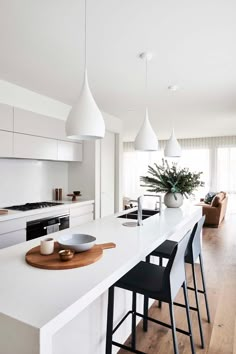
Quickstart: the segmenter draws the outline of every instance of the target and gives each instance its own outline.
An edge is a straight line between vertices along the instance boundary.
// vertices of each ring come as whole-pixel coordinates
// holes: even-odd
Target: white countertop
[[[96,236],[98,243],[112,242],[116,243],[116,249],[105,250],[102,259],[95,263],[85,267],[68,270],[44,270],[31,267],[24,260],[25,253],[31,248],[39,244],[40,238],[5,249],[0,250],[0,313],[40,329],[45,329],[52,333],[56,331],[73,318],[121,277],[167,238],[171,237],[178,240],[201,216],[202,212],[201,207],[193,206],[188,203],[179,209],[164,209],[162,213],[144,220],[143,226],[130,228],[122,225],[126,220],[112,216],[96,220],[72,229],[59,232],[61,233],[86,233]],[[54,233],[52,237],[57,238],[59,233]]]
[[[86,199],[79,197],[79,199],[78,200],[73,202],[68,200],[56,201],[52,200],[48,202],[51,202],[58,203],[58,205],[39,209],[35,209],[26,211],[8,210],[8,214],[1,214],[0,217],[0,222],[3,221],[9,220],[26,217],[30,216],[39,215],[45,213],[57,211],[59,212],[64,209],[69,209],[77,206],[90,204],[95,202],[93,201],[95,200]],[[64,204],[59,204],[62,203]]]

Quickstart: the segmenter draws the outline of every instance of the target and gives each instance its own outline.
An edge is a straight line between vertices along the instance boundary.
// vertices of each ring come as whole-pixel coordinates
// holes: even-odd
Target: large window
[[[187,167],[193,172],[203,172],[202,179],[205,183],[205,187],[202,187],[195,191],[195,199],[198,200],[210,191],[215,192],[224,191],[228,193],[229,199],[229,204],[228,211],[236,213],[236,137],[231,137],[204,138],[198,139],[185,139],[180,141],[182,148],[182,155],[180,159],[172,160],[178,163],[182,167]],[[154,162],[161,164],[163,156],[163,147],[165,143],[160,141],[161,151],[151,153],[134,151],[131,143],[125,143],[124,152],[124,172],[123,176],[124,196],[132,199],[136,199],[140,195],[144,193],[145,189],[140,186],[140,176],[147,174],[148,165],[153,165]]]
[[[124,153],[124,166],[123,170],[124,174],[123,183],[124,196],[134,199],[139,195],[143,194],[146,189],[140,186],[140,176],[147,174],[148,166],[149,165],[153,166],[153,163],[162,164],[163,152],[162,150],[160,151],[150,153],[133,151]],[[205,183],[205,187],[197,190],[194,197],[198,199],[204,196],[209,190],[209,150],[205,149],[199,149],[194,150],[192,149],[190,150],[183,150],[181,159],[168,159],[171,163],[173,161],[178,163],[182,167],[188,167],[191,171],[196,172],[203,172],[202,179]]]
[[[183,149],[182,151],[182,155],[179,161],[179,165],[182,167],[187,167],[193,172],[203,172],[201,176],[201,180],[205,182],[205,186],[200,188],[194,192],[195,199],[200,199],[200,198],[205,196],[205,194],[209,192],[210,188],[210,161],[209,156],[210,154],[209,149]]]
[[[221,190],[227,192],[229,196],[229,211],[235,213],[236,211],[236,155],[236,147],[231,147],[227,148],[217,148],[217,158],[216,160],[217,164],[216,168],[217,174],[217,181],[216,179],[217,190]]]
[[[123,195],[128,198],[135,199],[140,195],[144,193],[145,188],[140,186],[140,176],[147,175],[148,165],[153,165],[154,162],[161,163],[162,155],[161,151],[153,152],[149,153],[145,152],[130,151],[132,152],[124,152],[123,169]]]

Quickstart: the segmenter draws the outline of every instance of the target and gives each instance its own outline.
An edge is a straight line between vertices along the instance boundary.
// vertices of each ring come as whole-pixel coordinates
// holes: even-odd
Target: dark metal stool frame
[[[179,353],[176,334],[177,331],[190,337],[191,352],[195,354],[194,343],[192,335],[192,331],[186,282],[184,259],[185,252],[191,233],[190,230],[185,236],[175,247],[173,251],[166,267],[163,267],[149,263],[141,262],[127,273],[109,289],[108,301],[107,324],[106,347],[106,354],[112,354],[112,345],[114,345],[134,353],[141,354],[146,354],[136,349],[136,315],[147,321],[148,320],[171,329],[172,329],[172,333],[174,352],[175,354]],[[168,324],[158,320],[151,318],[136,311],[136,295],[137,293],[141,294],[148,298],[152,298],[156,300],[160,300],[169,304],[171,324]],[[114,287],[118,287],[127,290],[132,291],[132,310],[128,312],[116,326],[113,330],[114,296]],[[186,306],[185,306],[188,325],[188,331],[176,328],[173,307],[175,296],[181,287],[183,287],[184,298]],[[112,336],[130,314],[132,315],[131,348],[112,340]]]
[[[202,348],[204,348],[204,340],[201,319],[200,309],[198,297],[198,293],[204,294],[208,322],[210,323],[210,315],[207,296],[206,289],[204,273],[203,262],[201,252],[201,242],[200,238],[203,225],[205,220],[205,216],[203,216],[195,225],[191,234],[187,248],[185,256],[185,263],[191,264],[193,279],[193,283],[194,287],[187,286],[187,290],[188,289],[195,292],[195,297],[196,307],[189,306],[191,310],[197,311],[201,344]],[[163,266],[162,265],[162,258],[167,258],[168,259],[171,255],[171,253],[177,242],[167,240],[151,253],[146,259],[147,262],[150,262],[150,255],[159,257],[159,265]],[[199,256],[200,262],[200,267],[202,280],[202,284],[203,290],[198,290],[197,284],[195,270],[194,266],[196,261]],[[145,298],[144,303],[144,315],[146,315],[148,310],[148,300],[149,299]],[[143,326],[144,331],[147,331],[147,321],[144,321]],[[178,303],[174,302],[174,305],[185,307],[185,305]],[[159,301],[159,307],[161,307],[161,301]]]

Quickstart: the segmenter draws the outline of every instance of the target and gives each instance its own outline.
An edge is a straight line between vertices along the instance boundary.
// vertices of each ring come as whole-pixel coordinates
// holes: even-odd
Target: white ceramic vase
[[[164,199],[164,204],[169,208],[179,208],[183,203],[183,195],[180,193],[175,193],[175,196],[174,193],[169,192],[165,194]],[[176,196],[176,200],[175,198]]]

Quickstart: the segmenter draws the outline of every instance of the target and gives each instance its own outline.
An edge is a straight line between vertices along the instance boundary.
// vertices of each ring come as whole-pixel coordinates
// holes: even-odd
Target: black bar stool
[[[190,337],[191,351],[193,354],[195,353],[191,324],[185,274],[184,257],[191,233],[190,230],[181,241],[176,244],[170,257],[167,266],[163,267],[149,263],[141,262],[138,264],[126,274],[109,289],[107,321],[106,350],[106,354],[112,354],[112,345],[114,345],[134,353],[141,354],[146,354],[137,350],[136,349],[136,316],[137,316],[172,329],[173,345],[175,354],[179,353],[176,334],[177,331]],[[149,317],[136,311],[136,293],[143,295],[148,298],[150,298],[168,303],[170,313],[171,325]],[[132,292],[132,310],[128,312],[113,330],[114,293],[115,286]],[[173,307],[174,299],[181,286],[183,289],[188,326],[188,331],[176,328]],[[115,332],[130,314],[132,315],[132,324],[131,347],[126,346],[117,342],[113,341],[112,337]]]
[[[194,291],[195,295],[196,307],[190,307],[191,310],[197,311],[198,318],[201,343],[202,348],[204,348],[204,340],[201,319],[200,309],[198,297],[198,292],[204,294],[208,322],[210,323],[210,315],[207,296],[205,281],[204,273],[202,256],[201,251],[201,243],[200,236],[205,219],[204,215],[195,225],[191,234],[187,248],[185,256],[185,263],[191,264],[193,280],[194,287],[186,287],[190,290]],[[176,247],[176,242],[169,240],[167,240],[154,250],[146,259],[147,262],[150,262],[150,255],[159,257],[159,264],[162,265],[162,259],[164,258],[168,259],[170,258],[174,248]],[[197,284],[194,264],[199,256],[200,262],[200,266],[202,281],[203,290],[198,290]],[[145,298],[144,303],[144,315],[147,314],[148,308],[148,300],[149,299]],[[148,330],[147,329],[147,321],[144,321],[143,326],[144,331]],[[185,306],[178,303],[174,303],[175,305],[180,306]],[[159,301],[159,307],[161,307],[161,301]]]

